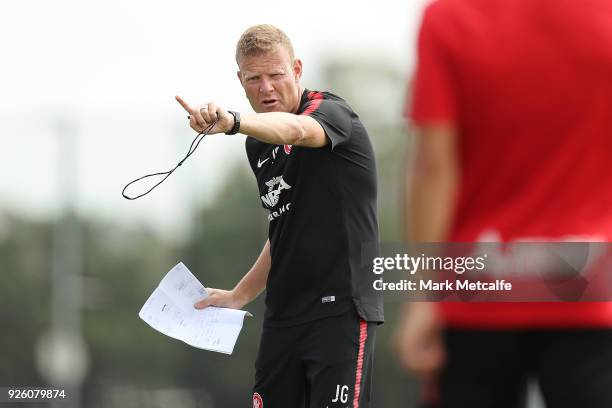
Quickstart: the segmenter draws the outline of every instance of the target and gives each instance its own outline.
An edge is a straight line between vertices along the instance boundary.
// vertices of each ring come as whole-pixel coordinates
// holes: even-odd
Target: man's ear
[[[242,77],[241,72],[239,69],[237,72],[237,77],[239,80],[242,86]]]
[[[293,71],[296,82],[300,80],[302,75],[302,62],[301,60],[296,58],[294,61],[293,66]]]

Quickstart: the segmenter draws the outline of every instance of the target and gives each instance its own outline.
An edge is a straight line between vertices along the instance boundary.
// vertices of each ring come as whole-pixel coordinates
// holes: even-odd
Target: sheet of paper
[[[181,340],[195,347],[208,350],[231,354],[243,325],[244,316],[253,316],[246,311],[214,307],[209,307],[203,310],[198,310],[193,307],[194,303],[208,295],[204,287],[184,264],[180,263],[171,270],[165,276],[146,302],[139,313],[140,318],[156,330],[170,337]]]

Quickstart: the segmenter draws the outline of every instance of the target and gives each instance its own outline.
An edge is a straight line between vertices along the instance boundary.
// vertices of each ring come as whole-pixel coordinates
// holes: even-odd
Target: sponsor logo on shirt
[[[291,145],[285,144],[286,145],[283,145],[284,151],[288,156],[291,152],[293,148],[293,146]]]
[[[276,210],[275,211],[271,211],[268,215],[268,221],[272,221],[278,218],[284,214],[284,213],[289,211],[292,204],[291,202],[290,202],[283,205]]]
[[[271,158],[269,157],[263,160],[259,159],[258,158],[257,167],[260,168],[261,168],[263,164],[269,160]]]
[[[282,176],[277,176],[266,182],[265,185],[268,186],[268,192],[264,195],[260,197],[265,206],[269,208],[273,208],[279,203],[280,195],[283,190],[287,190],[291,188],[289,184],[284,181]]]
[[[259,158],[257,164],[257,168],[261,168],[269,159],[270,161],[270,157],[268,157],[262,160],[261,158]],[[272,152],[272,162],[273,164],[275,160],[279,149],[279,146],[278,146],[274,148]],[[292,148],[289,148],[289,153],[291,149]]]

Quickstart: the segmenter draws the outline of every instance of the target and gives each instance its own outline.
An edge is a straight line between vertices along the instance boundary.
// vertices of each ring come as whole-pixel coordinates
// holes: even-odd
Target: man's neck
[[[298,111],[301,104],[302,99],[305,88],[300,85],[299,87],[298,94],[297,103],[293,110],[292,109],[292,113],[296,114]]]

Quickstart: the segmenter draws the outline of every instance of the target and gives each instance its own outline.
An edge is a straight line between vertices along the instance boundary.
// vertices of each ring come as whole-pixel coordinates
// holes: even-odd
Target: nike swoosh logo
[[[258,159],[257,167],[260,168],[261,168],[261,167],[264,163],[270,159],[269,157],[265,159],[266,160],[261,161]]]

